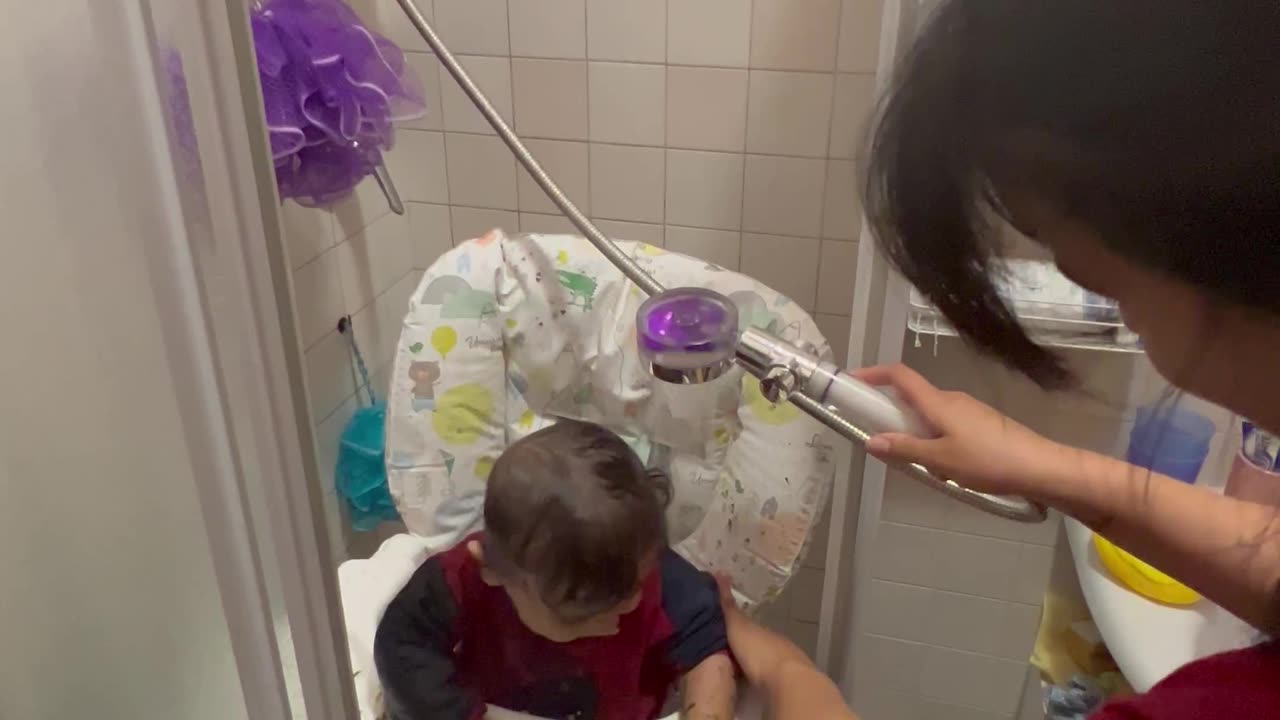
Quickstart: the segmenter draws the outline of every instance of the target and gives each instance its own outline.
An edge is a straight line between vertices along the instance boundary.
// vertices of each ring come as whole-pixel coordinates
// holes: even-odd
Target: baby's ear
[[[481,578],[487,585],[495,587],[503,585],[496,575],[485,563],[483,547],[478,541],[473,540],[466,543],[466,549],[473,559],[480,565],[481,571]]]

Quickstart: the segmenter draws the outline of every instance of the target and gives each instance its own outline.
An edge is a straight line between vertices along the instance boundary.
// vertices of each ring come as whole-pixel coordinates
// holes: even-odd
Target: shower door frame
[[[855,644],[862,621],[863,601],[875,540],[887,469],[886,465],[855,448],[851,461],[840,468],[832,499],[825,576],[820,611],[816,662],[832,677],[847,700],[854,701]],[[899,362],[906,330],[910,285],[892,268],[878,250],[864,217],[859,235],[858,252],[847,357],[850,368]],[[885,94],[902,53],[911,45],[922,10],[922,0],[883,0],[875,90],[877,99]]]
[[[340,597],[323,519],[323,500],[303,370],[303,352],[295,317],[273,168],[264,124],[248,11],[249,0],[135,0],[124,6],[136,29],[131,39],[140,66],[154,74],[155,89],[138,120],[155,126],[157,160],[166,174],[172,172],[172,190],[156,200],[170,212],[171,235],[149,240],[159,300],[157,310],[173,358],[190,382],[181,389],[183,425],[192,456],[202,513],[249,720],[347,720],[358,717]],[[277,633],[282,621],[289,627],[287,642]]]

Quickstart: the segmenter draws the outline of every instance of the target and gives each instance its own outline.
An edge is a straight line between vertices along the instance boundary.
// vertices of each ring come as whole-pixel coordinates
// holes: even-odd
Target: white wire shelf
[[[1120,322],[1116,306],[1016,300],[1013,305],[1016,314],[1023,326],[1034,341],[1045,346],[1096,351],[1128,353],[1143,353],[1139,337]],[[921,336],[946,337],[958,337],[958,333],[942,315],[913,291],[909,302],[907,325],[909,331],[915,334],[917,347],[921,345]]]

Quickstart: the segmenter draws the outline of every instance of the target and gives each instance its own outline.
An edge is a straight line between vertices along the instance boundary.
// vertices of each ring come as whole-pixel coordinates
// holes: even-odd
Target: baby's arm
[[[388,607],[377,629],[374,647],[375,663],[382,683],[389,716],[395,720],[478,720],[484,716],[484,705],[456,684],[454,660],[454,623],[458,612],[457,605],[446,583],[443,570],[434,559],[427,559]]]
[[[721,652],[706,658],[684,676],[682,684],[682,700],[680,720],[733,720],[736,703],[737,688],[733,663],[727,653]]]
[[[681,720],[733,720],[736,700],[735,667],[730,656],[725,622],[714,578],[698,570],[671,550],[665,550],[660,559],[664,611],[674,630],[667,651],[669,660],[676,669],[683,672],[681,714]]]

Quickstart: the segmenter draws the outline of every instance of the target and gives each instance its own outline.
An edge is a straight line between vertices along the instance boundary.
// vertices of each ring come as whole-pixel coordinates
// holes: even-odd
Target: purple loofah
[[[422,117],[426,110],[421,84],[406,64],[403,52],[388,40],[368,30],[341,0],[272,0],[254,8],[251,18],[266,121],[280,195],[306,205],[328,205],[350,193],[381,161],[381,153],[392,148],[393,122]]]

